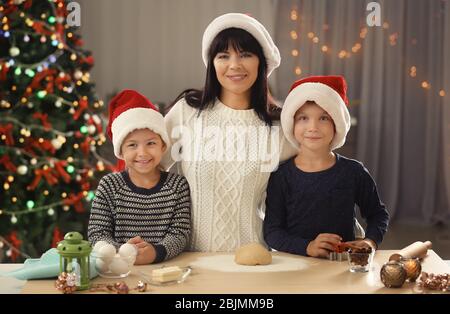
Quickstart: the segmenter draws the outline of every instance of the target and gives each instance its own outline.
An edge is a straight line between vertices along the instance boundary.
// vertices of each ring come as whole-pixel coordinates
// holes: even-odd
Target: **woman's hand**
[[[308,256],[315,257],[319,257],[328,258],[330,252],[333,251],[336,246],[341,243],[342,239],[339,235],[327,233],[323,233],[318,235],[315,239],[308,244],[306,252]]]

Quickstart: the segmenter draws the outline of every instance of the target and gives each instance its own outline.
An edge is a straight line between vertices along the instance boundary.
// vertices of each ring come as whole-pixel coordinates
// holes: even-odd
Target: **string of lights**
[[[336,56],[340,59],[349,59],[355,54],[359,53],[363,47],[364,41],[369,31],[368,27],[365,26],[360,28],[359,39],[354,42],[351,49],[333,49],[330,45],[322,44],[319,51],[329,56]],[[290,37],[295,43],[300,37],[299,33],[296,29],[296,24],[300,25],[302,22],[297,6],[293,5],[289,15],[290,20],[294,23],[293,28],[290,32]],[[420,80],[417,77],[418,69],[417,65],[411,65],[409,68],[409,76],[414,79],[418,79],[421,88],[431,91],[432,87],[428,80],[424,79]],[[387,21],[382,24],[382,28],[385,32],[390,46],[396,46],[399,37],[399,33],[395,31],[390,33],[387,32],[390,28],[390,23]],[[302,73],[302,69],[300,65],[300,52],[297,48],[291,49],[291,56],[296,60],[296,64],[294,67],[294,73],[299,77]],[[305,33],[307,37],[313,45],[319,45],[322,41],[317,34],[312,31],[306,31]],[[436,92],[440,97],[445,97],[447,93],[443,88],[436,88]],[[324,24],[322,27],[325,32],[330,30],[329,24]],[[416,45],[418,40],[412,39],[410,44]]]

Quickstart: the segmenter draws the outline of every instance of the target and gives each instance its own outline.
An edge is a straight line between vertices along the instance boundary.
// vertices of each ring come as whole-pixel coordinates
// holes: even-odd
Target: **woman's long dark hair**
[[[237,51],[244,51],[253,53],[258,57],[259,62],[257,79],[251,88],[251,94],[250,105],[255,111],[260,119],[270,126],[272,125],[272,120],[277,119],[279,115],[279,111],[268,95],[267,68],[267,62],[260,44],[251,34],[244,30],[237,28],[229,28],[220,32],[211,43],[208,53],[208,62],[205,83],[203,90],[191,89],[184,90],[175,100],[169,108],[183,97],[190,106],[199,110],[199,114],[203,110],[213,106],[216,98],[220,96],[221,86],[217,78],[213,62],[215,56],[219,53],[227,50],[230,44]]]

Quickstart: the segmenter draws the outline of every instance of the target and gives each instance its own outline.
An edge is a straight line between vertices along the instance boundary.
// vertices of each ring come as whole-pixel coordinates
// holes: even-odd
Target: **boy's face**
[[[330,115],[314,102],[307,102],[298,109],[294,117],[294,136],[300,145],[301,149],[305,149],[316,152],[323,150],[329,150],[335,133],[335,128],[334,123]]]
[[[128,134],[121,146],[121,153],[128,169],[144,175],[148,174],[152,174],[159,165],[164,152],[166,148],[166,146],[159,135],[148,129],[138,129]]]

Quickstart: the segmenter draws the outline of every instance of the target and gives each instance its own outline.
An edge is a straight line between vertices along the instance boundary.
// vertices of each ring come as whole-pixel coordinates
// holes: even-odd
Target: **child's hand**
[[[373,252],[374,251],[377,249],[377,245],[376,244],[373,240],[366,238],[367,239],[363,239],[352,241],[347,242],[350,243],[358,247],[365,248],[372,248]]]
[[[152,263],[155,260],[156,256],[156,251],[152,244],[151,244],[144,241],[136,244],[136,245],[138,249],[138,253],[136,258],[135,265],[143,265]]]
[[[140,243],[145,242],[140,236],[135,236],[137,237],[130,238],[127,242],[127,243],[132,244],[136,244],[136,245]]]
[[[314,240],[309,243],[306,252],[308,256],[315,257],[321,257],[328,258],[330,252],[334,250],[334,248],[343,240],[339,235],[327,233],[323,233],[318,235]]]

